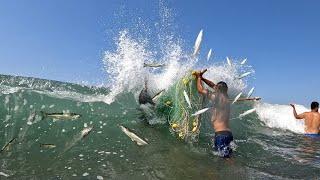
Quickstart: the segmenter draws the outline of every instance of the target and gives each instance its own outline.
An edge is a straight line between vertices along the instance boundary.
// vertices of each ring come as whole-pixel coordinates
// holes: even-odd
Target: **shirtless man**
[[[215,132],[215,136],[214,141],[215,149],[219,152],[219,156],[229,158],[232,152],[230,145],[231,141],[233,141],[233,136],[231,131],[229,127],[230,111],[230,103],[229,98],[227,93],[228,89],[227,84],[222,81],[216,84],[202,77],[203,73],[207,71],[205,70],[201,72],[195,72],[194,74],[197,79],[197,89],[200,94],[205,95],[213,102],[213,114],[211,120],[213,128]],[[215,90],[215,93],[211,93],[201,85],[203,80],[207,85]]]
[[[305,134],[308,135],[320,135],[320,129],[319,131],[320,125],[320,114],[318,111],[319,107],[319,103],[317,102],[312,102],[311,105],[311,111],[309,112],[305,112],[301,114],[297,114],[294,104],[290,104],[293,108],[293,113],[296,119],[304,119],[305,125]]]

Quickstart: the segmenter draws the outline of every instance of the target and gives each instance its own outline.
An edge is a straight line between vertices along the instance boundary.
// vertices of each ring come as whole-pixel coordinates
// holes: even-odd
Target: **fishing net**
[[[170,127],[170,131],[177,135],[177,137],[187,141],[189,140],[196,141],[200,132],[200,125],[199,121],[202,115],[194,116],[191,115],[202,108],[202,96],[198,92],[196,86],[196,80],[195,76],[193,76],[190,70],[184,77],[180,79],[172,86],[160,96],[157,103],[156,108],[157,115],[165,117],[169,123]],[[190,106],[187,101],[188,97],[190,100]],[[186,92],[187,97],[185,97],[184,92]]]

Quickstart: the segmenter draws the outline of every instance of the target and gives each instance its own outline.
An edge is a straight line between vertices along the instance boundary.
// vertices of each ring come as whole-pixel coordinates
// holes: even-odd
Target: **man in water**
[[[320,135],[320,129],[319,131],[320,125],[320,114],[318,111],[319,107],[319,103],[317,102],[312,102],[311,105],[311,111],[309,112],[305,112],[301,114],[297,114],[296,109],[294,104],[290,104],[293,108],[293,113],[295,118],[298,119],[304,119],[305,125],[305,134],[308,135]]]
[[[229,127],[230,109],[230,105],[229,98],[227,93],[228,87],[226,83],[222,81],[216,84],[202,77],[203,73],[207,71],[205,70],[201,72],[195,72],[194,74],[197,79],[197,89],[199,93],[208,97],[210,101],[212,101],[214,107],[212,112],[213,114],[211,120],[212,126],[215,132],[214,143],[215,148],[219,153],[220,156],[224,157],[229,158],[232,152],[230,145],[231,141],[233,141],[233,136],[231,131]],[[203,80],[207,85],[216,91],[213,93],[209,92],[208,89],[205,89],[202,84]]]

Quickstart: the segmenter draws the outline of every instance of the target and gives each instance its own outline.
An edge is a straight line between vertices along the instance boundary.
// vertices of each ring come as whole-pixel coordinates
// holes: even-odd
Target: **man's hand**
[[[253,99],[257,101],[261,100],[261,97],[256,97]]]
[[[208,69],[204,69],[204,70],[200,72],[200,77],[202,77],[202,76],[207,70]]]
[[[294,104],[290,104],[290,107],[291,105],[294,109],[295,107],[295,105]]]
[[[208,70],[206,69],[205,69],[201,71],[193,71],[192,74],[193,75],[197,78],[200,78],[198,77],[202,78],[202,75]]]

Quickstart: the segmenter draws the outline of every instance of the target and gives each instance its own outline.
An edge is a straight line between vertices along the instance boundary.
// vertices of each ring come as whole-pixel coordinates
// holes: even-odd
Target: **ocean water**
[[[229,96],[233,98],[242,91],[244,96],[252,88],[255,71],[251,65],[239,63],[244,59],[230,58],[230,64],[223,58],[212,57],[206,61],[207,53],[200,48],[200,55],[193,56],[192,46],[179,37],[171,26],[175,24],[169,8],[165,7],[164,2],[160,1],[159,12],[160,20],[152,28],[137,17],[131,17],[142,23],[133,28],[128,27],[116,31],[114,38],[114,48],[106,50],[103,59],[107,82],[105,86],[90,86],[26,77],[0,75],[0,148],[15,138],[7,150],[0,153],[0,179],[158,179],[320,179],[320,138],[311,138],[303,135],[304,123],[293,118],[291,106],[271,104],[262,100],[258,102],[235,103],[232,107],[230,124],[234,136],[233,157],[227,160],[218,157],[211,147],[214,134],[209,122],[210,118],[208,114],[201,121],[201,129],[198,141],[194,142],[183,141],[170,132],[168,125],[158,118],[151,112],[143,118],[137,98],[146,80],[151,94],[169,87],[191,70],[207,68],[206,77],[214,82],[225,81],[229,87]],[[43,117],[41,111],[49,113],[66,112],[81,114],[80,119],[57,121]],[[120,130],[119,124],[131,129],[139,136],[147,140],[149,144],[145,146],[138,146]],[[145,68],[142,63],[155,63],[165,64],[165,68]],[[87,127],[94,127],[88,136],[81,138],[81,131]],[[239,119],[239,114],[255,107],[257,111]],[[40,147],[40,143],[53,144],[57,147],[51,149]],[[251,72],[249,76],[242,79],[237,79],[242,73]],[[308,111],[306,107],[297,105],[298,112]],[[206,30],[203,36],[202,45],[206,43]],[[151,124],[146,123],[146,118]]]
[[[320,165],[320,139],[306,137],[302,135],[303,129],[303,124],[293,118],[290,107],[286,105],[274,105],[261,102],[255,102],[239,103],[232,106],[232,115],[231,126],[235,139],[235,151],[233,157],[228,160],[220,158],[212,151],[211,142],[214,133],[209,124],[208,119],[203,121],[199,141],[195,143],[180,140],[170,133],[166,124],[147,125],[142,118],[134,93],[126,92],[122,93],[110,104],[104,102],[104,97],[110,94],[110,90],[106,88],[91,87],[39,79],[1,75],[0,80],[0,123],[0,144],[4,145],[12,139],[16,138],[9,149],[0,153],[0,171],[8,175],[7,179],[96,179],[98,175],[105,179],[259,179],[263,178],[274,179],[319,179]],[[55,121],[49,118],[42,118],[40,111],[49,112],[71,112],[81,114],[81,118],[74,120]],[[140,147],[130,140],[119,128],[120,124],[133,129],[135,133],[148,140],[149,145]],[[79,133],[86,127],[94,127],[93,131],[83,139],[79,138]],[[253,107],[257,108],[256,112],[242,118],[238,118],[239,114]],[[48,149],[40,147],[40,143],[56,144],[56,148]],[[298,106],[299,111],[305,110],[303,106]]]

